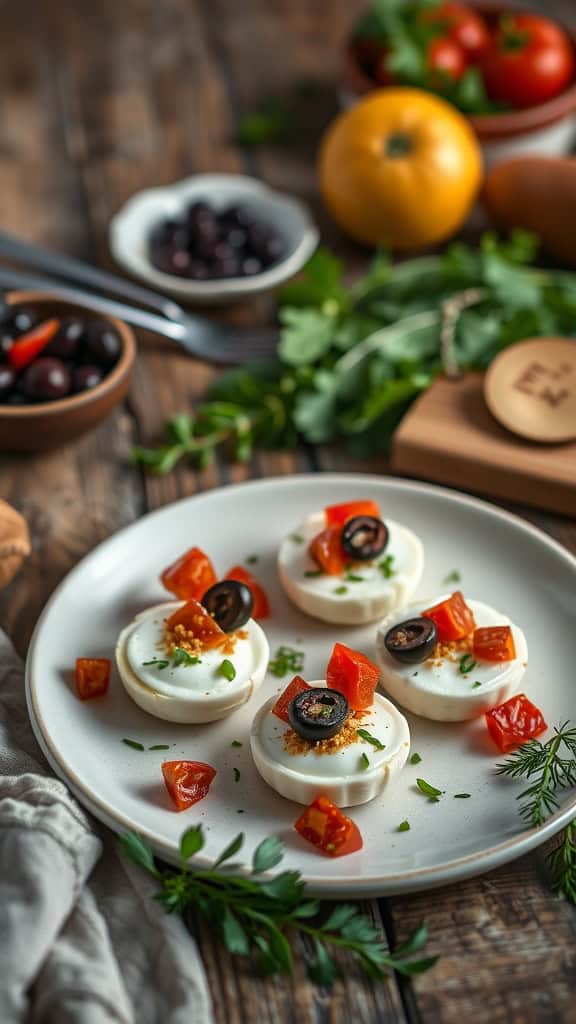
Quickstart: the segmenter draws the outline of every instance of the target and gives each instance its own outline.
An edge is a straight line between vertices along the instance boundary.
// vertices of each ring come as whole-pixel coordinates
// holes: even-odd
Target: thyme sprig
[[[338,976],[339,970],[331,951],[346,950],[353,954],[370,977],[381,978],[392,969],[404,975],[422,974],[436,963],[437,957],[415,958],[428,939],[426,924],[421,924],[405,943],[392,952],[388,951],[380,934],[365,915],[349,904],[337,904],[322,921],[322,903],[307,896],[305,884],[298,871],[283,871],[272,878],[259,876],[277,866],[283,858],[283,845],[275,836],[263,840],[252,854],[251,875],[239,874],[239,864],[223,865],[240,851],[244,842],[243,832],[236,836],[209,869],[196,869],[187,862],[204,847],[205,840],[202,825],[196,825],[185,831],[180,840],[181,870],[164,869],[156,864],[150,846],[141,836],[129,832],[119,840],[126,856],[153,876],[160,883],[156,897],[168,912],[183,912],[191,905],[218,932],[229,952],[241,956],[257,955],[259,969],[269,974],[279,973],[291,974],[293,967],[293,953],[285,933],[287,929],[307,936],[314,946],[314,956],[308,970],[311,979],[319,985],[331,986]]]

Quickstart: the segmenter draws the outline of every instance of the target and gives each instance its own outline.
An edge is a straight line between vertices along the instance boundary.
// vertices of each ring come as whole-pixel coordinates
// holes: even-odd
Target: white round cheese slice
[[[410,736],[406,719],[391,702],[379,694],[375,694],[373,707],[365,712],[357,727],[366,731],[384,746],[380,749],[358,735],[357,741],[333,753],[315,754],[312,743],[306,753],[291,754],[285,749],[284,737],[290,727],[271,712],[278,697],[271,697],[258,711],[253,722],[250,739],[251,751],[257,770],[265,781],[282,796],[298,803],[308,805],[319,795],[324,795],[339,807],[359,805],[374,799],[403,768],[409,752]],[[324,687],[325,680],[310,682],[311,687]],[[366,766],[363,754],[369,759]]]
[[[171,602],[155,606],[142,612],[121,632],[116,649],[116,662],[122,682],[128,694],[145,711],[164,720],[181,723],[205,723],[225,717],[248,700],[264,679],[270,653],[267,639],[261,627],[251,618],[243,628],[244,638],[236,637],[232,654],[224,654],[221,648],[213,648],[202,653],[197,664],[176,666],[164,663],[168,660],[162,646],[165,620],[178,608],[182,606],[182,602]],[[235,668],[235,676],[231,681],[218,670],[226,658]]]
[[[282,541],[278,557],[278,569],[281,582],[290,600],[306,614],[330,623],[356,625],[373,622],[397,608],[407,603],[418,586],[423,572],[424,560],[422,543],[412,531],[395,521],[386,519],[389,536],[387,547],[382,554],[372,562],[355,563],[350,572],[339,575],[318,574],[318,567],[308,554],[309,542],[325,528],[325,516],[322,512],[310,516],[291,534]]]
[[[405,665],[394,659],[387,650],[384,643],[385,635],[392,626],[411,618],[420,616],[423,611],[447,599],[451,595],[443,595],[430,600],[424,601],[388,616],[380,625],[377,636],[378,659],[381,670],[380,686],[402,707],[422,717],[439,721],[460,721],[472,719],[507,700],[517,691],[527,665],[527,644],[523,631],[506,616],[482,602],[466,599],[466,603],[473,612],[477,627],[500,626],[510,625],[512,631],[516,654],[515,660],[507,662],[492,662],[477,660],[473,668],[463,673],[460,667],[462,654],[455,653],[439,660],[432,658],[414,665]]]

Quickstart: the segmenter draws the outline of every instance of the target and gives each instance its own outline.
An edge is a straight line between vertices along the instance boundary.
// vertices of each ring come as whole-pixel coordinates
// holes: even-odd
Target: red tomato
[[[224,579],[232,579],[243,583],[248,586],[252,593],[254,604],[252,615],[253,619],[263,619],[270,616],[270,604],[266,592],[254,575],[242,566],[238,565],[231,568],[225,575]]]
[[[481,67],[487,92],[491,99],[518,108],[522,108],[546,102],[563,91],[573,79],[575,70],[574,49],[566,33],[555,22],[530,14],[510,14],[503,17],[489,47],[482,55]]]
[[[464,52],[469,61],[474,61],[489,43],[490,38],[487,26],[480,15],[463,4],[455,2],[445,2],[436,8],[422,11],[421,19],[427,24],[435,24],[444,29],[445,36],[457,44]]]
[[[312,688],[299,676],[295,676],[291,682],[280,695],[277,700],[272,709],[272,713],[289,725],[288,708],[294,698],[303,691]]]
[[[109,659],[99,658],[80,658],[76,660],[75,673],[75,682],[78,697],[82,700],[104,695],[108,690],[111,668],[111,663]]]
[[[473,644],[473,654],[477,658],[491,662],[503,662],[513,660],[516,656],[514,640],[510,626],[502,626],[500,627],[487,627],[477,628],[474,633]]]
[[[362,837],[356,824],[325,796],[318,796],[311,805],[307,807],[295,823],[294,827],[301,836],[323,852],[333,857],[345,855],[360,850],[363,845]]]
[[[166,620],[169,629],[174,630],[179,624],[192,634],[193,638],[200,640],[205,648],[217,647],[223,641],[225,634],[212,617],[200,603],[194,600],[190,600],[178,609]]]
[[[455,591],[450,598],[422,612],[422,616],[429,618],[435,623],[439,642],[449,642],[461,639],[471,633],[475,627],[475,622],[472,610],[466,605],[461,591]]]
[[[48,344],[56,333],[61,323],[58,319],[50,319],[33,328],[14,342],[8,353],[8,359],[12,367],[17,370],[22,369],[32,362]]]
[[[374,693],[380,674],[379,669],[363,654],[337,642],[334,647],[331,657],[326,670],[326,682],[328,687],[336,689],[345,695],[351,708],[355,710],[364,710],[372,706],[374,698]]]
[[[427,60],[428,81],[433,85],[440,88],[447,83],[457,81],[462,77],[467,65],[465,53],[461,47],[451,39],[447,37],[434,39],[428,47]]]
[[[162,763],[162,772],[167,790],[178,811],[184,810],[205,797],[216,774],[216,770],[208,764],[200,762],[182,760]]]
[[[357,516],[364,515],[381,518],[380,508],[376,502],[369,500],[360,500],[356,501],[328,506],[324,509],[326,524],[328,527],[337,525],[342,526],[350,519]]]
[[[350,556],[344,552],[341,543],[342,528],[338,526],[330,526],[313,538],[308,547],[309,555],[323,572],[329,575],[342,575],[350,561]]]
[[[500,751],[506,752],[529,740],[537,737],[547,729],[547,725],[540,710],[523,694],[518,694],[501,705],[486,712],[485,717],[489,733]]]
[[[193,599],[199,601],[210,587],[217,582],[217,577],[211,562],[207,555],[197,547],[193,547],[162,572],[161,581],[165,588],[182,600]]]

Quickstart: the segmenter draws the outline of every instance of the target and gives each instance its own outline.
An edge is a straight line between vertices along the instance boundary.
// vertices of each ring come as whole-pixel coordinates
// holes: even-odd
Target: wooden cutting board
[[[576,442],[545,445],[520,439],[499,425],[488,410],[484,400],[482,388],[483,374],[471,373],[455,381],[440,377],[414,404],[401,422],[394,435],[391,458],[392,472],[428,479],[452,486],[551,510],[568,515],[576,515]]]

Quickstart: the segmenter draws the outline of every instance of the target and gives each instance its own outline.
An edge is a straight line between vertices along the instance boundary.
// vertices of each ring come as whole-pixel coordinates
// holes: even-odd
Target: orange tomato
[[[329,575],[340,575],[345,571],[346,567],[350,562],[350,558],[343,549],[341,544],[342,526],[328,526],[311,540],[308,550],[310,556],[323,572]]]
[[[251,590],[254,602],[254,606],[252,612],[252,617],[257,620],[269,617],[271,612],[268,598],[265,590],[253,574],[242,566],[236,565],[231,568],[226,574],[224,579],[231,579],[245,584]]]
[[[340,227],[359,242],[408,250],[439,243],[457,231],[466,218],[480,186],[482,174],[482,163],[479,145],[465,117],[444,100],[422,90],[411,88],[392,87],[375,91],[335,119],[322,139],[319,155],[320,188],[326,205]]]

